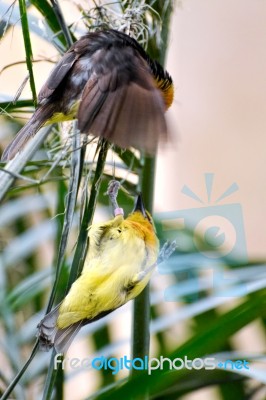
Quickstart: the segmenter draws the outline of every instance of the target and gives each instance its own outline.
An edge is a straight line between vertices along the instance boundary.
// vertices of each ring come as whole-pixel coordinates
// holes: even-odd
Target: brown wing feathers
[[[93,57],[94,72],[93,86],[88,82],[83,92],[78,114],[78,123],[80,131],[84,133],[91,133],[95,136],[105,137],[111,142],[122,147],[127,147],[131,146],[144,149],[150,153],[154,153],[160,135],[166,135],[166,126],[164,116],[165,107],[163,103],[162,97],[151,76],[147,63],[140,57],[135,49],[131,47],[126,47],[119,49],[114,47],[108,51],[108,57],[106,57],[104,49],[97,53],[97,57]]]
[[[38,96],[39,105],[33,116],[4,152],[2,159],[10,159],[22,148],[28,139],[36,133],[39,128],[55,114],[60,114],[63,121],[73,108],[73,104],[79,104],[78,113],[78,125],[81,132],[106,138],[111,142],[122,147],[134,147],[153,153],[156,149],[159,136],[166,136],[166,125],[164,117],[165,105],[162,93],[156,86],[156,81],[159,82],[162,90],[172,83],[171,79],[158,63],[151,60],[140,45],[133,39],[123,33],[111,30],[89,33],[76,42],[63,57],[53,70]],[[164,77],[166,81],[164,86]]]
[[[38,96],[38,101],[40,105],[44,99],[45,100],[50,97],[59,86],[62,82],[72,67],[75,62],[77,58],[75,53],[71,50],[69,50],[54,68],[51,73],[48,79],[41,89]]]

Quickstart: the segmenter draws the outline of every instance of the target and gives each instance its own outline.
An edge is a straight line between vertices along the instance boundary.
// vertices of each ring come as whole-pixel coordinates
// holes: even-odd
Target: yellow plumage
[[[139,211],[125,219],[120,215],[106,223],[93,225],[89,231],[90,246],[83,270],[82,274],[74,284],[59,309],[59,316],[57,322],[58,328],[62,329],[83,319],[93,319],[103,311],[113,310],[119,307],[135,297],[141,292],[148,282],[151,274],[151,272],[142,280],[138,283],[138,274],[155,263],[157,259],[159,247],[158,240],[151,224]]]
[[[124,219],[121,209],[117,208],[117,216],[108,222],[92,225],[89,230],[89,248],[81,276],[73,284],[69,292],[60,305],[44,317],[38,326],[39,330],[38,335],[41,349],[46,350],[54,346],[57,352],[65,352],[76,334],[83,325],[94,321],[113,311],[135,297],[144,289],[148,282],[158,257],[159,249],[159,242],[157,238],[151,217],[144,209],[141,196],[139,196],[134,212]]]

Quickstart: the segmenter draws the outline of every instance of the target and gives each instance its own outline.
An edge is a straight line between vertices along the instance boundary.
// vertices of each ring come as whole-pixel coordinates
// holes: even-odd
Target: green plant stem
[[[59,246],[58,255],[56,266],[56,272],[55,279],[47,307],[46,314],[51,310],[56,296],[58,301],[62,300],[64,293],[61,293],[59,298],[57,291],[64,261],[65,253],[72,224],[80,181],[80,170],[83,164],[81,160],[80,134],[77,131],[75,123],[72,145],[73,149],[71,163],[71,169],[68,193],[66,200],[66,207],[62,232]],[[53,351],[44,388],[43,399],[49,400],[52,395],[55,384],[56,386],[56,395],[58,400],[62,399],[63,387],[63,370],[54,370],[54,363],[55,351]]]
[[[56,0],[51,0],[52,6],[53,9],[63,33],[68,46],[69,48],[73,43],[73,41],[69,30],[64,18],[59,2]]]
[[[85,200],[85,204],[83,216],[79,233],[76,249],[73,260],[67,289],[68,291],[70,287],[80,274],[83,267],[88,246],[88,235],[87,228],[91,225],[93,218],[96,205],[100,187],[100,183],[102,178],[106,159],[109,147],[109,143],[105,140],[102,140],[101,142],[96,168],[92,182],[90,194],[89,201]]]
[[[23,375],[34,358],[38,350],[39,345],[39,341],[37,340],[33,348],[32,352],[30,356],[22,368],[11,382],[3,394],[0,400],[7,400],[15,387],[20,380]]]
[[[64,223],[62,231],[61,238],[59,246],[57,262],[56,269],[56,274],[54,283],[47,307],[46,313],[50,312],[52,308],[55,299],[61,271],[64,260],[64,256],[70,232],[72,222],[74,214],[76,201],[80,182],[79,178],[80,174],[81,162],[80,135],[76,130],[73,136],[73,148],[71,164],[71,168],[69,186],[68,194],[66,204]]]
[[[86,255],[88,244],[88,234],[87,230],[92,221],[100,187],[101,178],[102,178],[109,145],[107,141],[102,140],[98,157],[96,168],[93,179],[89,200],[86,204],[80,229],[76,249],[73,260],[66,292],[67,293],[73,283],[77,278],[83,267]],[[54,358],[56,354],[54,350],[51,357],[50,366],[49,364],[48,373],[44,389],[43,400],[50,400],[53,393],[54,387],[57,381],[57,378],[59,371],[54,369]],[[78,182],[79,175],[78,174],[79,170],[77,169],[77,174],[76,181]],[[76,199],[76,194],[73,195]]]
[[[142,358],[149,354],[150,332],[149,334],[150,312],[149,289],[149,285],[147,285],[140,295],[134,300],[133,323],[133,337],[132,358]],[[141,186],[145,207],[152,213],[154,190],[154,184],[155,166],[156,162],[154,157],[145,157]],[[138,374],[138,370],[132,370],[132,375]]]
[[[149,327],[150,323],[150,309],[149,286],[148,284],[140,295],[134,301],[133,321],[132,340],[132,358],[139,358],[144,359],[144,357],[149,355],[150,337],[150,331]],[[145,157],[141,186],[145,206],[152,214],[153,207],[154,187],[155,171],[156,161],[155,157]],[[162,35],[163,45],[161,49],[154,49],[162,65],[164,65],[169,31],[170,17],[173,10],[172,3],[170,2],[165,12],[162,27],[161,37]],[[162,15],[162,11],[165,3],[164,1],[158,0],[157,4],[159,15]],[[148,389],[142,393],[142,400],[145,400],[149,398]],[[133,369],[132,372],[132,377],[136,376],[141,372]],[[150,42],[152,48],[152,41],[151,43]]]
[[[38,104],[37,103],[37,97],[35,85],[33,72],[32,65],[33,56],[32,51],[29,29],[27,15],[27,11],[26,4],[25,0],[19,0],[19,5],[21,20],[22,30],[23,34],[24,44],[26,55],[26,60],[27,68],[29,73],[30,85],[31,88],[34,105]]]
[[[55,386],[57,389],[56,384],[57,378],[59,371],[59,369],[55,369],[54,366],[54,359],[56,355],[56,353],[54,349],[53,348],[52,355],[50,361],[49,367],[43,392],[42,400],[50,400],[52,397],[54,390]],[[63,356],[61,354],[60,358],[62,362]],[[58,396],[57,399],[59,400]],[[63,364],[58,364],[61,365]]]
[[[150,308],[149,283],[146,287],[134,301],[133,316],[132,343],[132,359],[137,358],[145,359],[143,358],[149,355],[150,339]],[[145,157],[141,186],[145,207],[152,213],[154,192],[154,181],[156,161],[154,157]],[[141,400],[145,400],[149,398],[148,390],[142,393]],[[141,371],[132,369],[132,377],[138,375]]]

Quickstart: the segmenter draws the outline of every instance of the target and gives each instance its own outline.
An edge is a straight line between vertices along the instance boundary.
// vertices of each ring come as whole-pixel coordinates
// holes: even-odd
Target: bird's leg
[[[113,207],[115,217],[116,216],[120,215],[124,215],[124,213],[123,209],[118,206],[117,199],[118,193],[120,186],[120,182],[115,180],[111,180],[108,185],[107,193],[111,202],[111,203]]]
[[[159,253],[158,257],[156,261],[156,262],[146,269],[140,272],[135,276],[133,280],[135,285],[141,281],[150,273],[155,269],[157,265],[168,259],[175,250],[177,246],[176,241],[172,241],[172,242],[167,241],[163,246]]]
[[[167,241],[163,246],[159,253],[156,264],[158,265],[159,264],[168,259],[175,250],[177,246],[175,239],[174,241]]]

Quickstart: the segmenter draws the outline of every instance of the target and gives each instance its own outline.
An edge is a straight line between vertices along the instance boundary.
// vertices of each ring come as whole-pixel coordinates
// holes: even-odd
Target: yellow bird
[[[53,346],[57,352],[62,353],[66,351],[75,336],[82,326],[97,320],[110,313],[138,295],[146,286],[157,261],[159,252],[159,243],[151,217],[144,207],[141,195],[138,196],[134,210],[125,220],[123,216],[123,210],[116,204],[116,197],[118,189],[115,185],[116,181],[112,181],[111,190],[109,185],[109,194],[112,202],[115,207],[113,219],[104,223],[94,224],[88,230],[89,248],[81,276],[73,283],[69,292],[61,304],[44,317],[38,326],[39,330],[38,335],[40,342],[40,348],[47,351]]]

